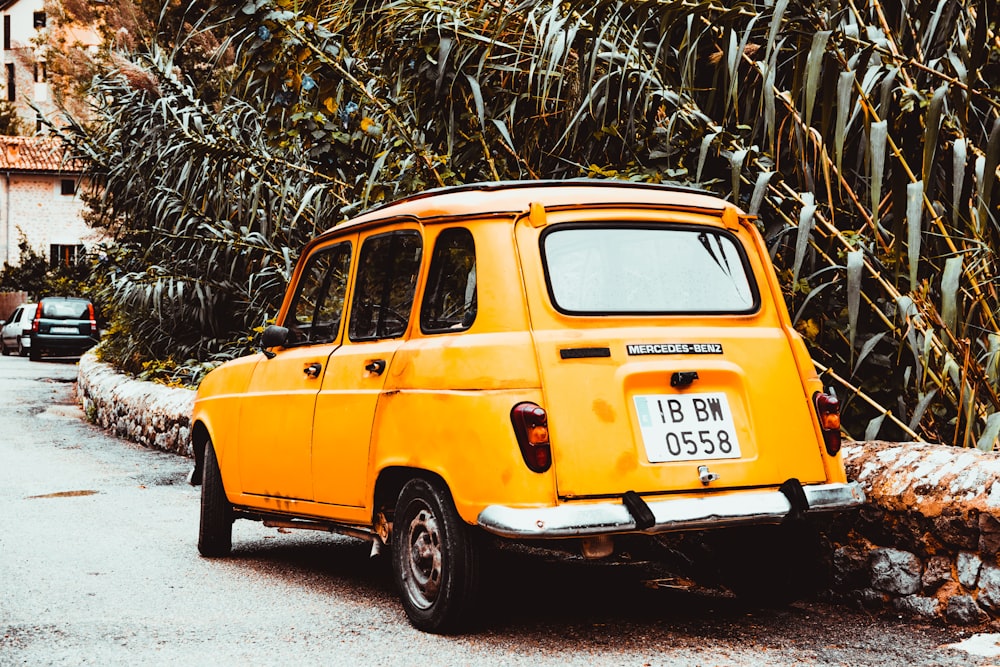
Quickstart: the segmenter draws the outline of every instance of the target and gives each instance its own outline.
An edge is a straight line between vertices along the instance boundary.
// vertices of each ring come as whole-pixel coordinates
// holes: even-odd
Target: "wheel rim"
[[[408,526],[405,545],[406,551],[403,558],[404,582],[409,599],[419,608],[426,609],[433,605],[437,598],[442,584],[442,566],[443,558],[440,529],[437,518],[425,507],[415,515]]]

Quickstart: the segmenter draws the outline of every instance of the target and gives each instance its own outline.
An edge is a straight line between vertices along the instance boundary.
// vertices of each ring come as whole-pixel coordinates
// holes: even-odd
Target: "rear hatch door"
[[[717,215],[676,212],[664,223],[661,213],[619,211],[588,219],[572,213],[549,214],[550,223],[541,229],[519,224],[518,241],[549,425],[559,495],[564,498],[617,496],[629,491],[651,494],[696,490],[775,486],[794,476],[804,483],[825,480],[817,429],[789,337],[796,335],[784,323],[766,274],[770,269],[756,254],[752,233],[745,229],[726,229]]]

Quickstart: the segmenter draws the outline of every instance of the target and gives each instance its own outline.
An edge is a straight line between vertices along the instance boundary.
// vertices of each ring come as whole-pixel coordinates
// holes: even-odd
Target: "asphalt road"
[[[0,665],[297,665],[880,665],[989,665],[996,660],[945,647],[968,638],[972,631],[913,622],[820,602],[801,602],[782,610],[750,610],[725,595],[644,585],[642,577],[620,568],[582,566],[511,555],[502,559],[487,620],[479,633],[454,638],[426,635],[411,628],[395,598],[386,557],[371,559],[361,541],[313,532],[284,533],[245,521],[235,524],[233,557],[219,560],[201,559],[196,550],[199,490],[186,485],[187,459],[121,442],[87,423],[74,401],[74,360],[36,362],[3,356],[0,367]]]

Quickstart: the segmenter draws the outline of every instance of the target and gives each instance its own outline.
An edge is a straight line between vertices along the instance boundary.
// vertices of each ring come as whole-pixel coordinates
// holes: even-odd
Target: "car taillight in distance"
[[[546,411],[538,405],[530,402],[522,402],[513,407],[511,413],[511,419],[517,440],[524,460],[528,468],[534,472],[541,473],[546,471],[550,468],[552,463]]]
[[[814,403],[828,454],[832,456],[836,455],[841,449],[841,425],[839,400],[835,397],[826,393],[816,392],[814,396]]]
[[[31,326],[31,330],[34,334],[39,332],[40,320],[43,304],[42,302],[39,302],[36,308],[34,316],[32,320]]]
[[[96,335],[98,331],[94,307],[91,302],[88,306],[88,314],[91,333]]]

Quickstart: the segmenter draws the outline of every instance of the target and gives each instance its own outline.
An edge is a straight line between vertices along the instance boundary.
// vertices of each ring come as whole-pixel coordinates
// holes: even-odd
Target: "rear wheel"
[[[41,350],[37,344],[33,343],[29,349],[29,356],[31,361],[41,361]]]
[[[20,338],[18,338],[17,343],[17,351],[19,356],[23,357],[28,355],[28,348],[25,348]]]
[[[198,548],[202,555],[208,557],[220,557],[228,555],[231,551],[232,541],[232,526],[234,518],[233,509],[226,496],[213,444],[209,441],[205,446],[203,470]]]
[[[480,554],[471,531],[458,515],[448,490],[441,484],[422,479],[413,479],[405,485],[398,498],[393,524],[392,544],[394,573],[405,612],[414,628],[433,633],[453,633],[468,627],[479,588]]]

